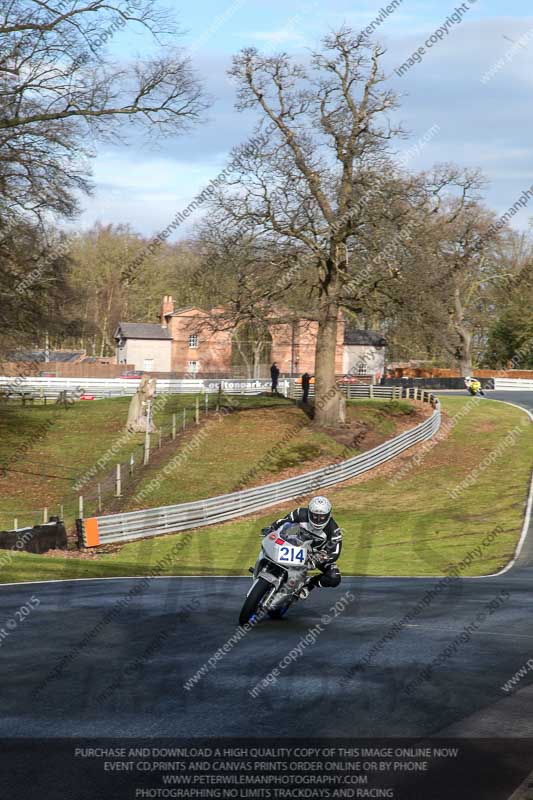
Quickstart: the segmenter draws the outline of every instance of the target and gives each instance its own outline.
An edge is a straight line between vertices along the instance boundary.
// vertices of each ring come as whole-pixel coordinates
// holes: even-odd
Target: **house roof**
[[[368,345],[376,347],[384,347],[386,344],[386,340],[380,332],[376,331],[360,329],[345,328],[344,337],[344,345]]]
[[[171,312],[166,312],[164,316],[168,317],[173,316],[179,316],[185,313],[192,311],[198,312],[200,314],[205,316],[210,313],[199,307],[194,305],[184,307],[178,308]]]
[[[134,323],[120,322],[115,333],[115,338],[135,339],[170,340],[171,336],[169,330],[161,327],[161,325],[153,323]]]

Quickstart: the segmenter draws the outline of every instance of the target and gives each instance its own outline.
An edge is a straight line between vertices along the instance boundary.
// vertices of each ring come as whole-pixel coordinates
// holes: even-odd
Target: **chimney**
[[[161,313],[161,325],[163,328],[167,328],[168,324],[167,316],[174,314],[174,302],[172,296],[165,295],[162,300]]]

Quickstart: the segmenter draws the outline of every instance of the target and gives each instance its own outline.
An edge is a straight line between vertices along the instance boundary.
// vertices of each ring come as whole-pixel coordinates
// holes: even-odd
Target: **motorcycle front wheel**
[[[239,625],[244,625],[249,622],[250,618],[256,613],[263,598],[271,588],[272,584],[263,578],[259,577],[257,580],[250,593],[246,598],[241,610],[239,617]]]

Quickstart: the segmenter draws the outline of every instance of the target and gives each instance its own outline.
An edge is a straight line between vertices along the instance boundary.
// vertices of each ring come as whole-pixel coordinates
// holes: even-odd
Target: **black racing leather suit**
[[[341,574],[335,563],[339,557],[342,549],[342,532],[332,516],[323,530],[318,530],[311,525],[309,518],[309,512],[307,508],[297,508],[282,518],[275,521],[265,532],[278,530],[287,523],[298,524],[301,530],[307,534],[306,538],[311,544],[312,552],[317,553],[323,553],[325,557],[324,561],[316,567],[323,573],[312,578],[309,585],[312,589],[317,586],[328,587],[338,586],[341,580]]]

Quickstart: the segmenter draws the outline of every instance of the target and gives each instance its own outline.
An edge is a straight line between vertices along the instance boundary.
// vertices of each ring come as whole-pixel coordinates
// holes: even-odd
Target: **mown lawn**
[[[478,404],[454,426],[449,436],[428,452],[421,463],[406,471],[405,476],[393,486],[392,473],[336,489],[328,493],[334,505],[335,515],[344,530],[344,547],[339,566],[346,575],[441,575],[479,547],[480,551],[462,575],[477,575],[495,572],[506,564],[512,556],[520,533],[533,460],[533,438],[528,417],[518,409],[487,400]],[[178,540],[186,539],[179,555],[163,574],[244,574],[255,559],[260,543],[258,532],[263,525],[282,513],[281,508],[243,520],[194,531],[126,544],[118,553],[83,559],[13,554],[11,562],[2,569],[2,582],[54,578],[143,575],[169,552]],[[446,415],[453,417],[469,400],[461,397],[447,397],[442,403]],[[479,468],[484,458],[495,452],[513,429],[518,433],[487,468]],[[478,467],[478,478],[455,497],[450,494],[459,483],[469,477]],[[413,453],[406,452],[394,465],[394,470],[412,463]],[[492,542],[484,546],[483,540],[494,531]]]
[[[87,473],[108,450],[119,442],[124,433],[130,398],[114,398],[91,401],[80,401],[66,408],[54,405],[23,406],[19,404],[0,404],[0,465],[8,467],[5,473],[0,472],[0,527],[12,527],[13,518],[18,518],[19,525],[32,524],[41,520],[43,507],[47,507],[50,514],[58,514],[62,505],[66,520],[71,522],[76,516],[79,493],[95,496],[95,486],[76,491],[75,484],[77,479]],[[178,427],[182,422],[184,408],[188,425],[193,421],[196,397],[192,395],[170,395],[155,416],[155,423],[169,435],[173,413],[177,414]],[[112,458],[103,469],[96,473],[93,483],[111,473],[114,464],[118,461],[127,461],[133,452],[137,465],[141,463],[144,438],[143,434],[134,434],[118,446]],[[276,398],[244,396],[233,399],[241,408],[252,408],[257,405],[291,405],[290,401]],[[216,396],[210,395],[210,408],[216,401]],[[204,405],[202,396],[200,409],[203,413]]]
[[[344,447],[329,436],[314,431],[309,419],[301,408],[293,407],[258,410],[251,412],[229,414],[214,419],[198,432],[191,431],[184,445],[186,456],[166,475],[163,469],[164,465],[156,462],[144,473],[145,477],[136,490],[136,495],[124,506],[127,510],[180,503],[235,491],[250,485],[259,485],[263,480],[273,480],[279,471],[293,466],[304,472],[307,462],[319,457],[332,461],[343,454]]]

